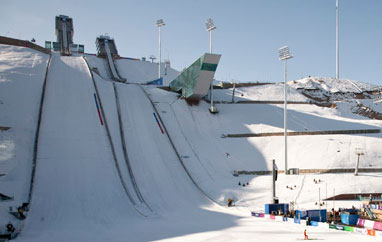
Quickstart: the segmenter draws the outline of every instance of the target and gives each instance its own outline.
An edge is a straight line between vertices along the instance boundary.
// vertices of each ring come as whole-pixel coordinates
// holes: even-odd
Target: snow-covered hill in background
[[[21,241],[147,241],[163,240],[170,241],[248,241],[255,238],[261,241],[283,241],[294,240],[302,234],[301,226],[287,224],[280,226],[248,218],[251,210],[262,210],[271,197],[271,179],[269,175],[258,176],[250,175],[232,176],[234,171],[268,171],[273,158],[281,171],[284,167],[283,137],[267,137],[227,138],[226,134],[281,132],[283,128],[283,84],[271,84],[236,88],[232,103],[232,89],[215,89],[216,104],[220,112],[214,116],[208,112],[209,103],[203,100],[198,104],[190,105],[176,93],[166,91],[153,86],[138,86],[156,78],[157,64],[127,59],[116,60],[120,75],[133,84],[113,83],[109,78],[104,60],[91,55],[84,55],[92,73],[81,56],[62,57],[54,52],[48,73],[45,104],[43,108],[36,173],[31,209],[19,239]],[[0,203],[0,229],[10,220],[18,226],[18,221],[7,213],[10,206],[15,207],[27,200],[32,170],[33,148],[43,84],[49,56],[27,48],[0,45],[0,126],[12,127],[0,133],[0,192],[14,197],[13,201]],[[377,114],[381,104],[374,101],[379,95],[378,87],[354,81],[313,78],[307,78],[288,83],[288,100],[296,102],[288,105],[288,131],[312,131],[382,129],[382,121],[359,111],[364,107],[369,107]],[[288,137],[289,167],[310,169],[353,168],[356,160],[355,149],[360,147],[365,153],[361,158],[360,168],[382,168],[381,133],[370,134],[299,136]],[[351,174],[310,174],[295,176],[280,175],[277,184],[277,193],[281,202],[295,202],[299,208],[316,208],[318,187],[323,192],[327,187],[328,195],[355,192],[380,192],[381,173],[366,173],[356,177]],[[370,238],[317,228],[315,236],[328,241],[369,240]],[[101,114],[106,123],[101,125],[97,111],[96,95],[102,106]],[[178,74],[170,68],[164,80],[165,85]],[[225,209],[227,198],[234,198],[237,207]],[[138,202],[138,189],[147,206],[145,210]],[[321,178],[322,184],[312,184],[314,178]],[[239,182],[249,183],[247,187],[238,186]],[[294,190],[286,189],[286,185],[296,186]],[[162,133],[156,119],[156,115],[164,132]],[[336,207],[346,205],[336,201]]]
[[[296,89],[323,90],[330,93],[347,93],[345,92],[360,93],[366,91],[372,91],[378,86],[358,81],[342,79],[338,80],[334,78],[307,77],[299,80],[293,81],[288,82],[289,85]]]

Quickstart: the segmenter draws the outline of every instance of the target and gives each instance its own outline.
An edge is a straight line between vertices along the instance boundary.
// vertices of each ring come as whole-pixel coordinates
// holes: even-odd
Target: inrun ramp
[[[80,57],[53,56],[47,82],[45,101],[43,110],[34,187],[32,196],[31,209],[20,238],[29,241],[92,241],[96,238],[107,240],[114,233],[109,229],[120,226],[121,220],[132,219],[139,216],[128,200],[118,176],[104,128],[100,123],[94,100],[94,88],[89,71],[84,60]]]

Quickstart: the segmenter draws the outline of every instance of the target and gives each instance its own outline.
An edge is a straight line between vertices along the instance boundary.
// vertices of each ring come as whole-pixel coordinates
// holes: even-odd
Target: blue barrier
[[[283,217],[283,221],[287,222],[288,220],[288,218],[287,217]]]
[[[294,218],[294,223],[296,223],[300,224],[301,222],[301,220],[297,218]]]
[[[358,220],[359,216],[358,214],[351,214],[341,213],[341,222],[348,225],[356,225]]]
[[[318,210],[319,209],[315,210],[296,210],[296,216],[302,218],[300,219],[305,219],[309,216],[311,221],[321,222],[325,222],[327,221],[326,210],[324,209]]]
[[[318,226],[318,222],[314,221],[311,221],[310,224],[312,226]]]
[[[265,204],[265,214],[272,214],[272,212],[278,212],[280,209],[284,215],[285,214],[289,211],[289,204]]]

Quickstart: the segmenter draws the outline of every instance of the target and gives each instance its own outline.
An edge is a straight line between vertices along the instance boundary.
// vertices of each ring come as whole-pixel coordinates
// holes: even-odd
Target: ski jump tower
[[[118,52],[115,43],[114,39],[113,39],[108,36],[100,35],[102,36],[97,37],[96,42],[97,52],[97,56],[102,58],[106,58],[107,63],[111,79],[115,80],[116,81],[125,82],[126,80],[120,77],[114,62],[114,59],[119,58]]]
[[[62,55],[71,55],[71,50],[70,48],[73,43],[73,37],[74,31],[73,26],[73,22],[72,18],[69,17],[64,15],[63,15],[56,16],[55,22],[56,28],[57,43],[59,43]]]
[[[170,82],[170,90],[177,92],[181,92],[182,97],[189,100],[199,100],[207,95],[214,77],[221,55],[217,54],[206,53],[198,59],[189,67],[181,72],[174,80]]]

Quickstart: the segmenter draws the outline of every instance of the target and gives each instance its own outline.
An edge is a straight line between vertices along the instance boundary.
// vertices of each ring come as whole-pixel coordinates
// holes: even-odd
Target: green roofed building
[[[174,80],[170,82],[170,89],[177,92],[181,91],[183,97],[187,99],[199,100],[200,99],[207,95],[216,70],[221,57],[222,55],[205,53],[189,67],[181,72]]]

